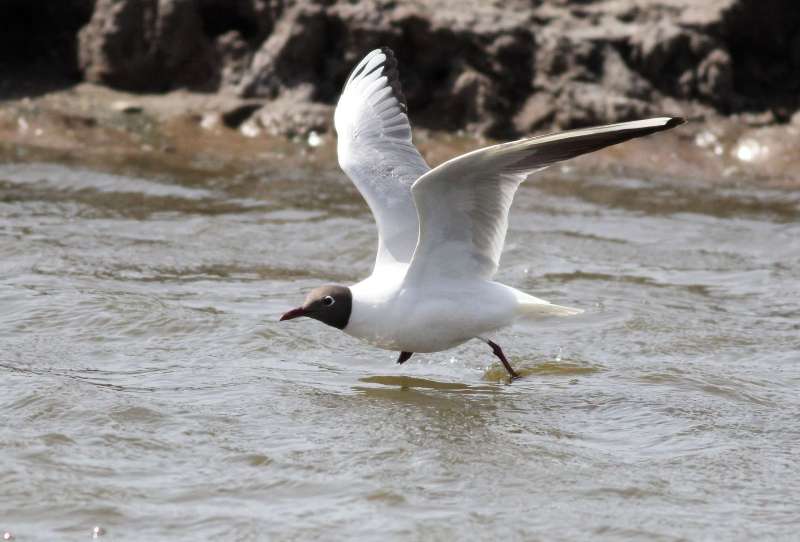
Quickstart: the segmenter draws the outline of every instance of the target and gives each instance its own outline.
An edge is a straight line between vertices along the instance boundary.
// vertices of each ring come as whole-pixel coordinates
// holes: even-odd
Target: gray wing
[[[337,105],[334,120],[338,138],[337,152],[340,166],[356,186],[368,204],[377,223],[379,242],[375,267],[396,262],[409,263],[417,242],[419,228],[416,210],[409,190],[416,180],[430,169],[412,142],[411,128],[406,113],[405,101],[400,88],[394,55],[388,48],[373,50],[358,64],[349,77]]]
[[[509,208],[517,188],[530,174],[551,164],[635,138],[671,128],[684,122],[681,118],[655,118],[591,128],[574,130],[487,147],[452,159],[425,174],[414,183],[412,190],[420,221],[419,240],[405,281],[421,281],[437,277],[471,277],[490,278],[497,270],[507,230]]]

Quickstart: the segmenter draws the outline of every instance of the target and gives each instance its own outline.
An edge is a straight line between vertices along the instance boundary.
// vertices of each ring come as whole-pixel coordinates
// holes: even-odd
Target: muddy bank
[[[676,131],[578,160],[574,168],[625,170],[726,183],[753,182],[795,187],[800,178],[796,148],[800,138],[800,6],[790,0],[715,0],[701,3],[688,0],[621,1],[615,0],[489,3],[446,0],[424,3],[383,1],[185,0],[67,0],[59,2],[9,0],[0,9],[9,29],[0,39],[1,150],[8,159],[82,160],[110,166],[128,161],[153,169],[234,162],[245,167],[273,159],[310,161],[335,169],[335,138],[331,126],[336,99],[349,70],[367,50],[385,44],[395,49],[417,141],[431,164],[489,142],[554,130],[666,114],[686,117],[690,122]]]
[[[237,115],[238,125],[251,119],[269,132],[285,135],[327,131],[340,86],[353,64],[368,50],[384,44],[396,50],[413,122],[425,128],[448,131],[463,130],[491,137],[506,138],[548,129],[628,120],[658,113],[709,121],[724,117],[752,126],[788,124],[800,105],[800,6],[792,0],[658,0],[654,1],[580,0],[495,2],[448,0],[430,2],[287,0],[69,0],[58,2],[10,0],[0,10],[10,31],[0,39],[0,64],[7,76],[0,90],[4,95],[28,95],[87,81],[127,91],[157,93],[179,89],[254,100],[253,108]]]
[[[178,90],[162,94],[135,94],[84,83],[65,90],[55,91],[37,97],[7,100],[0,105],[0,161],[51,161],[78,164],[104,170],[141,174],[230,172],[231,177],[240,172],[256,173],[279,162],[282,168],[313,167],[337,172],[335,134],[323,131],[293,131],[289,137],[268,131],[251,113],[260,107],[258,100]],[[800,187],[800,155],[795,151],[800,134],[800,115],[792,124],[752,127],[720,116],[710,121],[692,121],[675,130],[653,137],[636,140],[573,160],[563,166],[573,171],[638,176],[643,178],[664,177],[702,183],[788,187]],[[415,129],[415,142],[432,166],[460,153],[492,143],[493,139],[466,132],[449,132],[420,128]]]

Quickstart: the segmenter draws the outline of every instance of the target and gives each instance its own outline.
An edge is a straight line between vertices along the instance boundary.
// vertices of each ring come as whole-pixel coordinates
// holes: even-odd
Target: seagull
[[[367,202],[378,227],[378,248],[371,276],[351,286],[324,285],[310,291],[301,306],[282,314],[281,321],[304,317],[312,318],[385,350],[399,352],[397,363],[405,363],[413,354],[445,351],[475,338],[485,342],[502,363],[512,380],[519,378],[499,345],[490,338],[495,332],[523,318],[578,315],[582,310],[553,304],[491,279],[497,270],[507,230],[509,210],[517,188],[531,174],[559,162],[618,143],[678,126],[684,122],[681,118],[660,117],[538,136],[486,147],[453,158],[431,169],[414,145],[394,53],[384,46],[367,54],[349,75],[334,114],[339,164]]]

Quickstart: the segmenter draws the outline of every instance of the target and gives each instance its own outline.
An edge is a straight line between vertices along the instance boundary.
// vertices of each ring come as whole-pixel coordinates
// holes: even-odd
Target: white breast
[[[480,335],[511,324],[518,314],[519,303],[513,289],[490,281],[476,280],[423,285],[411,289],[402,287],[403,271],[398,268],[394,274],[376,274],[351,287],[353,305],[350,320],[344,332],[386,350],[417,352],[435,352],[448,349]]]

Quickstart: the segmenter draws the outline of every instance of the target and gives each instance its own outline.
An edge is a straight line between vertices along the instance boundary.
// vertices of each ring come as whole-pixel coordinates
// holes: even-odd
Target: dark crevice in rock
[[[233,2],[221,0],[201,0],[198,4],[198,10],[202,23],[204,34],[210,38],[215,38],[221,35],[232,31],[236,32],[246,40],[253,40],[259,36],[259,22],[250,6],[241,2]],[[269,27],[271,21],[265,21]]]
[[[800,107],[800,3],[777,0],[742,0],[732,7],[725,15],[722,22],[722,39],[727,44],[732,64],[732,86],[739,99],[738,103],[733,103],[733,108],[756,111],[771,110],[777,121],[787,121],[793,112]]]
[[[26,95],[35,95],[72,84],[80,80],[81,76],[77,60],[77,33],[91,18],[94,0],[63,0],[56,2],[49,0],[4,0],[0,5],[0,20],[3,26],[0,36],[0,71],[3,75],[0,85],[0,95],[5,98]]]
[[[261,108],[261,104],[244,104],[223,113],[222,116],[222,120],[224,125],[230,128],[237,128],[257,111]]]

